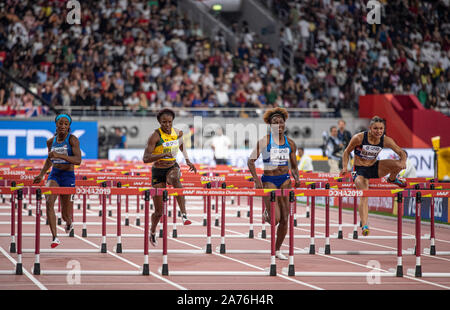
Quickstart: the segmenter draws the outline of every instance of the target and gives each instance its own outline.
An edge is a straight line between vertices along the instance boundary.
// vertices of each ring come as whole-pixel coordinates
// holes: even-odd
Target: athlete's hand
[[[186,163],[189,167],[190,168],[189,171],[194,171],[195,175],[197,172],[197,170],[195,166],[188,160],[186,160]]]
[[[255,188],[258,189],[262,189],[263,187],[263,185],[260,179],[258,178],[256,179],[255,180]]]
[[[294,188],[295,186],[295,188],[299,188],[301,185],[301,184],[300,180],[295,180]]]
[[[172,152],[169,151],[169,152],[162,153],[162,158],[173,158]]]
[[[56,158],[60,158],[60,154],[53,151],[51,151],[50,153],[49,151],[48,157],[49,159]]]
[[[347,172],[347,168],[343,168],[340,172],[341,177],[342,176],[346,174],[347,174],[348,170]]]
[[[33,180],[33,184],[37,184],[41,182],[43,177],[41,175],[37,175]]]

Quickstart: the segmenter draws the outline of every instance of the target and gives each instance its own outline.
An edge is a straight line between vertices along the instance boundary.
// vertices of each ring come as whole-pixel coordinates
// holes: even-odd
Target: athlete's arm
[[[295,181],[295,183],[294,187],[298,188],[300,185],[299,175],[298,166],[296,155],[296,151],[297,149],[296,145],[294,141],[288,138],[288,142],[291,148],[290,156],[291,170],[292,175]]]
[[[33,180],[33,183],[36,184],[40,183],[48,170],[52,165],[52,163],[48,156],[41,171]],[[54,137],[47,140],[48,153],[49,152],[50,152]]]
[[[143,160],[144,163],[150,163],[154,162],[163,158],[168,158],[172,157],[172,156],[171,152],[168,152],[160,154],[152,154],[155,148],[157,143],[159,140],[159,136],[157,132],[155,131],[149,138],[146,147],[144,151]]]
[[[179,147],[185,159],[186,163],[190,168],[189,171],[194,171],[194,173],[197,173],[197,170],[195,166],[190,162],[186,149],[184,148],[183,139],[182,140],[183,135],[183,131],[175,129],[175,130],[177,133],[180,146]]]
[[[407,156],[405,152],[397,145],[393,139],[385,135],[384,140],[384,147],[392,149],[392,150],[400,156],[400,164],[402,169],[406,169],[406,164]]]
[[[353,136],[350,141],[343,153],[342,160],[342,169],[340,173],[342,175],[343,175],[347,172],[347,168],[350,155],[350,154],[356,147],[356,146],[361,144],[362,142],[363,137],[364,133],[360,133]]]
[[[256,188],[263,188],[263,185],[256,172],[255,161],[257,160],[263,149],[263,148],[267,146],[267,138],[265,137],[258,141],[256,146],[251,153],[247,163],[249,169],[252,175],[255,185]]]
[[[72,164],[76,165],[80,165],[82,160],[81,157],[81,152],[78,138],[74,135],[70,135],[69,142],[72,148],[73,155],[69,156],[64,154],[59,154],[55,152],[50,152],[48,158],[59,158],[64,160]]]

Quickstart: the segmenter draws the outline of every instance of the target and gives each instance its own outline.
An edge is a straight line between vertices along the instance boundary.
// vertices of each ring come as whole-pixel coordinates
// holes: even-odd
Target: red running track
[[[315,237],[316,254],[294,254],[295,272],[367,272],[367,277],[338,277],[288,276],[282,271],[289,266],[289,261],[276,260],[277,276],[199,275],[170,275],[176,271],[218,271],[259,272],[267,270],[270,265],[270,238],[260,239],[261,227],[261,198],[254,198],[254,238],[250,240],[247,213],[247,199],[240,198],[241,217],[237,217],[236,203],[231,206],[231,198],[227,197],[226,251],[239,250],[263,250],[267,253],[252,254],[238,253],[219,254],[221,239],[213,236],[220,236],[221,227],[214,225],[217,209],[212,210],[212,254],[201,253],[206,247],[206,227],[202,226],[203,218],[203,202],[201,198],[187,197],[187,210],[194,225],[184,227],[177,218],[177,238],[172,237],[172,224],[168,230],[168,276],[162,276],[159,270],[163,264],[163,254],[150,252],[149,257],[150,276],[141,275],[144,259],[143,251],[144,211],[139,209],[140,226],[136,226],[136,215],[129,214],[129,226],[121,225],[123,253],[115,253],[117,241],[116,233],[117,211],[114,197],[109,208],[112,213],[107,219],[107,233],[112,236],[107,238],[107,253],[100,253],[101,237],[101,230],[98,199],[93,198],[88,213],[87,237],[82,237],[82,224],[75,224],[75,237],[66,236],[63,222],[58,227],[59,237],[62,243],[56,250],[61,251],[72,249],[95,250],[91,253],[69,253],[47,252],[50,248],[49,228],[45,224],[45,207],[41,221],[41,248],[40,261],[41,275],[33,275],[32,270],[35,260],[34,248],[35,242],[34,237],[25,235],[35,233],[35,205],[31,206],[32,215],[23,209],[23,275],[0,274],[0,290],[37,290],[41,289],[60,290],[154,290],[177,290],[181,289],[200,290],[363,290],[450,290],[450,277],[425,277],[417,278],[408,274],[408,269],[414,270],[417,258],[411,254],[403,254],[404,277],[378,277],[374,268],[378,268],[381,273],[395,269],[397,262],[396,255],[327,255],[319,253],[325,244],[325,227],[319,225],[325,224],[325,208],[316,206],[316,228]],[[370,214],[371,236],[393,236],[389,240],[351,239],[353,227],[343,227],[344,239],[330,238],[331,251],[396,251],[397,223],[395,219]],[[18,253],[10,253],[10,199],[0,200],[0,271],[14,271]],[[450,256],[421,254],[422,273],[450,273]],[[305,212],[305,205],[299,204],[297,210],[297,225],[294,229],[295,235],[303,235],[307,237],[294,239],[294,249],[299,251],[309,248],[309,218],[301,217]],[[436,251],[450,251],[450,228],[436,225]],[[404,219],[403,224],[403,251],[414,247],[415,223]],[[89,271],[124,271],[136,273],[135,275],[77,275],[74,270]],[[338,210],[332,207],[329,220],[332,225],[338,222]],[[353,223],[353,212],[344,211],[343,222],[349,224]],[[129,213],[137,213],[136,200],[130,197]],[[81,223],[82,213],[75,202],[75,222]],[[60,275],[45,275],[45,270],[58,270],[69,273]],[[430,224],[424,222],[421,226],[422,234],[430,233]],[[282,249],[288,257],[289,241],[286,237]],[[150,250],[162,250],[163,243],[160,237],[157,248],[150,246]],[[430,241],[422,238],[422,248],[429,248]],[[332,226],[329,231],[332,236],[337,233],[337,227]],[[122,198],[122,223],[125,218],[125,207]],[[141,253],[124,253],[134,248]],[[187,250],[186,253],[170,253],[175,250]],[[267,234],[270,234],[270,226],[266,225]],[[124,237],[134,233],[137,237]],[[168,222],[172,223],[174,217],[169,217]],[[231,226],[238,223],[245,226]]]

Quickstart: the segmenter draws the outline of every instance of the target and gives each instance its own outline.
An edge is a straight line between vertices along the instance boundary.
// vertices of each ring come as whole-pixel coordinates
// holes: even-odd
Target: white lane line
[[[23,273],[37,286],[42,290],[49,290],[40,282],[30,273],[24,268],[22,269]],[[0,252],[7,257],[15,266],[17,263],[17,261],[12,258],[0,245]]]

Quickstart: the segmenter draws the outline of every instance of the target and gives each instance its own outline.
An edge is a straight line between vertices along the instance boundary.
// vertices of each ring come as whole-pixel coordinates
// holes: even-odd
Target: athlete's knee
[[[152,217],[158,218],[158,219],[162,217],[162,211],[155,210],[155,211],[152,215]]]

